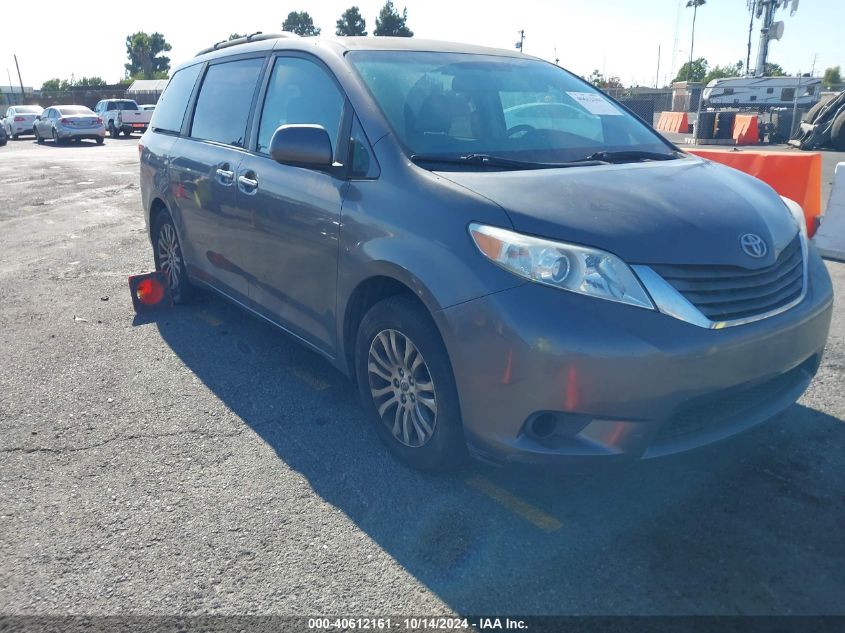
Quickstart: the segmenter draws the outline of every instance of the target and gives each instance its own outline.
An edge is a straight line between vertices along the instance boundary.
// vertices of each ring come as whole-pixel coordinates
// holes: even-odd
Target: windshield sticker
[[[567,92],[568,95],[589,112],[594,115],[622,115],[623,113],[610,102],[600,95],[595,93],[583,92]]]

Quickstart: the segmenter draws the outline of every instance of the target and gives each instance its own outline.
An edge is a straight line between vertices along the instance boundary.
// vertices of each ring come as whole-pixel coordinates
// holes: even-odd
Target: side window
[[[267,155],[272,137],[277,128],[286,124],[317,124],[325,128],[332,142],[333,151],[336,151],[341,119],[345,102],[344,95],[324,69],[314,62],[305,59],[280,57],[276,59],[265,98],[260,122],[257,151]]]
[[[795,96],[795,88],[783,88],[781,92],[781,101],[793,101]]]
[[[202,64],[196,64],[176,72],[170,80],[158,102],[151,124],[154,131],[164,131],[178,134],[181,130],[185,114],[188,106],[188,102],[195,86]]]
[[[243,148],[246,129],[254,93],[264,62],[264,57],[221,63],[209,67],[202,84],[196,106],[190,135],[195,138],[214,141]]]

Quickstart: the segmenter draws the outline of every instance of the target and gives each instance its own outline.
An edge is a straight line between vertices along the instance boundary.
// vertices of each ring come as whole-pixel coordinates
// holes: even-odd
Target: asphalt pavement
[[[270,326],[205,292],[193,303],[143,319],[133,313],[125,278],[153,266],[139,198],[137,138],[59,147],[20,139],[0,150],[0,614],[346,614],[845,614],[845,314],[837,304],[826,358],[815,381],[800,402],[772,422],[731,440],[683,455],[632,464],[598,464],[550,472],[492,468],[476,464],[450,476],[434,477],[407,470],[388,455],[366,420],[346,379],[320,358]],[[837,293],[845,292],[845,264],[829,264]]]

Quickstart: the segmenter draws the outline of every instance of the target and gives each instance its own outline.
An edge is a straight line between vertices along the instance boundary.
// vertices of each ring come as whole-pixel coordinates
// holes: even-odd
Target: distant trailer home
[[[133,99],[139,104],[156,104],[169,81],[170,80],[135,80],[126,91],[125,96],[127,98]]]
[[[730,78],[716,79],[708,83],[703,93],[704,106],[713,108],[726,107],[750,107],[764,109],[779,107],[791,107],[797,102],[798,107],[804,109],[811,107],[819,101],[821,88],[821,79],[809,77],[744,77],[740,78]]]

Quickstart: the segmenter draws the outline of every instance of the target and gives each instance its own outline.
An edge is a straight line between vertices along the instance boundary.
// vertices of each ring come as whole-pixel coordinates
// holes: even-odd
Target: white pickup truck
[[[152,115],[152,111],[141,110],[135,100],[121,99],[107,99],[99,102],[95,107],[95,111],[102,120],[112,138],[118,137],[122,131],[124,135],[129,136],[134,132],[144,133],[149,125]]]

